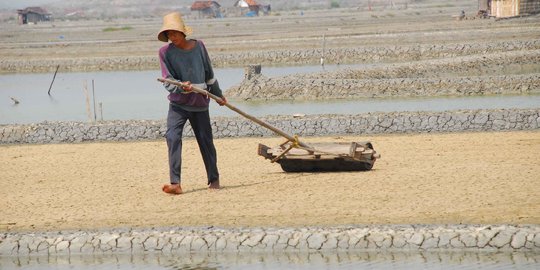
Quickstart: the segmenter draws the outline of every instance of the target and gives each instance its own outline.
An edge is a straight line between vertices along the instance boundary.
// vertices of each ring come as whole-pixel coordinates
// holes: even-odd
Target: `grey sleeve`
[[[205,79],[208,89],[209,92],[219,97],[223,97],[222,91],[217,80],[214,76],[215,76],[209,55],[203,42],[201,40],[199,43],[201,46],[203,55],[203,59],[204,63],[203,63],[205,71]]]
[[[213,84],[209,84],[207,85],[208,89],[209,92],[219,97],[223,97],[222,91],[220,87],[217,79],[216,79]]]
[[[165,88],[168,92],[177,94],[185,91],[179,86],[165,82],[163,84]],[[181,81],[177,80],[171,76],[167,76],[166,79],[167,79],[180,82]]]

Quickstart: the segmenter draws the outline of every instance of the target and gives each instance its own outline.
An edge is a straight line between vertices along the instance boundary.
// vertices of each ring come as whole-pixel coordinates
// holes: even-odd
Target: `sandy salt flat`
[[[0,146],[0,230],[7,231],[170,226],[293,226],[316,225],[429,223],[510,223],[515,224],[540,223],[540,132],[520,132],[398,135],[383,135],[364,137],[344,137],[304,138],[306,142],[323,141],[352,141],[371,140],[382,155],[370,172],[312,173],[284,173],[279,166],[255,155],[258,142],[273,146],[282,142],[282,138],[241,138],[216,140],[223,189],[217,192],[206,190],[206,178],[196,141],[189,139],[184,143],[183,184],[185,195],[173,196],[162,193],[161,186],[168,180],[167,169],[166,145],[164,141],[140,142]]]

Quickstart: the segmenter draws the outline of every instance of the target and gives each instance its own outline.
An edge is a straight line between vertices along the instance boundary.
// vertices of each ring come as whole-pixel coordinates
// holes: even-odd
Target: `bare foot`
[[[166,193],[172,194],[175,195],[182,194],[182,190],[180,184],[171,184],[169,185],[167,184],[163,186],[162,190]]]
[[[212,182],[211,182],[208,187],[209,189],[213,189],[217,190],[220,189],[220,185],[219,180],[217,180]]]

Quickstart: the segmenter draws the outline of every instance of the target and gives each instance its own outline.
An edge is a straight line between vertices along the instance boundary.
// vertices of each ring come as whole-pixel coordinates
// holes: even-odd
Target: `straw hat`
[[[174,12],[164,16],[163,21],[163,25],[159,33],[158,34],[158,40],[165,42],[168,42],[168,39],[166,35],[165,31],[172,30],[174,30],[179,31],[183,33],[187,36],[192,34],[192,28],[188,26],[185,25],[180,13],[178,12]]]

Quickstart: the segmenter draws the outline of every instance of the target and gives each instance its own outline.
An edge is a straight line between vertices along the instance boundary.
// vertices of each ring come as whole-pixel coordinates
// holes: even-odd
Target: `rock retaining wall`
[[[469,55],[484,55],[487,53],[505,53],[511,51],[519,51],[536,50],[540,49],[540,40],[533,40],[521,41],[518,40],[514,41],[504,41],[489,43],[471,43],[433,44],[407,45],[396,45],[360,46],[353,48],[329,48],[325,49],[324,54],[326,63],[358,63],[414,61],[428,59],[452,58]],[[271,51],[261,51],[251,50],[248,52],[243,52],[231,54],[212,54],[212,62],[218,65],[233,66],[241,66],[253,63],[260,63],[265,65],[286,64],[318,64],[323,53],[322,48],[313,48],[311,49]]]
[[[100,231],[48,232],[40,233],[0,233],[0,256],[75,254],[147,253],[179,253],[224,251],[237,252],[268,251],[373,250],[497,250],[540,251],[540,226],[536,225],[492,225],[383,225],[381,226],[359,226],[312,228],[243,228],[227,229],[210,227],[204,228],[123,229]]]
[[[472,110],[433,112],[406,112],[370,113],[355,115],[312,115],[296,118],[292,116],[270,116],[262,118],[266,122],[288,133],[303,136],[351,135],[369,134],[446,132],[483,131],[532,130],[540,129],[540,109],[500,109],[498,110]],[[88,141],[114,141],[155,140],[163,137],[166,131],[165,121],[156,121],[135,120],[131,121],[110,121],[93,123],[71,122],[44,122],[36,124],[22,125],[0,125],[0,144],[49,143],[68,143]],[[239,117],[216,117],[211,120],[215,138],[234,137],[250,137],[275,136],[271,131],[249,120]],[[188,124],[185,129],[185,136],[193,137],[191,128]]]
[[[540,50],[512,51],[503,53],[465,56],[451,58],[399,63],[333,71],[291,75],[279,77],[267,77],[247,67],[244,80],[238,85],[231,88],[227,91],[227,96],[237,98],[258,100],[279,99],[294,99],[309,100],[332,99],[350,99],[366,97],[439,96],[487,95],[492,94],[517,94],[540,93]]]
[[[249,100],[310,100],[366,98],[379,97],[398,97],[453,96],[488,95],[499,94],[533,94],[540,93],[540,73],[535,74],[470,77],[442,78],[405,78],[383,79],[304,79],[300,78],[292,79],[279,79],[266,77],[262,75],[255,76],[250,80],[244,80],[240,86],[230,89],[229,96]]]
[[[354,48],[329,48],[325,50],[325,62],[330,63],[351,63],[399,61],[415,61],[424,59],[451,58],[461,56],[491,53],[503,55],[510,51],[540,50],[540,39],[529,40],[499,41],[487,43],[431,44],[391,46],[365,46]],[[63,58],[39,59],[26,59],[22,62],[18,59],[0,59],[0,73],[49,72],[54,72],[57,65],[61,67],[60,72],[72,71],[147,70],[154,69],[159,71],[159,63],[156,55],[119,56],[109,57]],[[253,50],[235,53],[210,52],[214,66],[219,67],[244,66],[253,63],[260,63],[264,65],[318,64],[323,53],[321,48],[293,50],[289,49],[264,51]],[[512,57],[502,61],[507,64],[517,63]],[[506,66],[502,62],[500,66]]]

